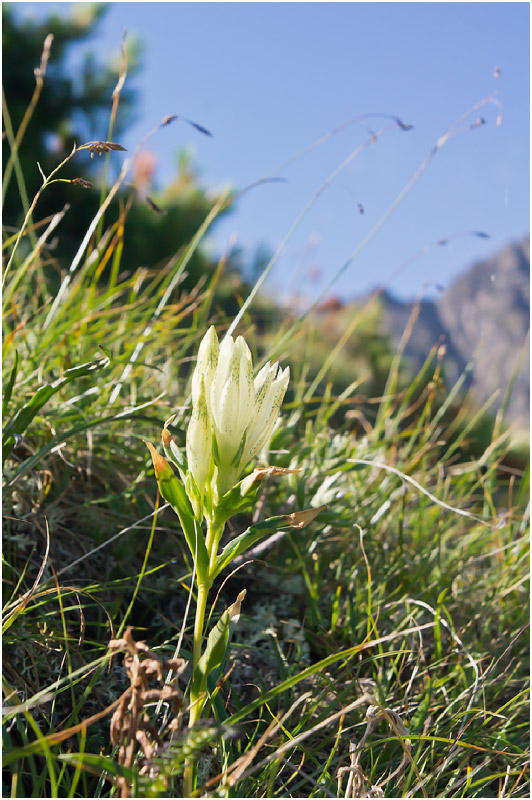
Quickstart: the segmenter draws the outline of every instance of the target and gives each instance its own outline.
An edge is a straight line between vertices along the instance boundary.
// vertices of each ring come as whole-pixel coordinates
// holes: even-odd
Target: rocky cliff
[[[415,369],[420,367],[432,346],[438,342],[446,343],[445,374],[450,385],[462,373],[466,365],[472,361],[469,390],[480,406],[497,391],[499,392],[491,407],[494,411],[501,406],[506,391],[521,356],[522,362],[518,370],[507,412],[507,419],[520,427],[528,426],[530,402],[529,338],[530,312],[530,247],[528,238],[506,248],[488,260],[476,263],[453,282],[436,302],[423,300],[419,305],[418,316],[405,350],[405,355]],[[382,296],[383,325],[396,345],[399,341],[412,311],[412,304],[400,302],[385,292]]]

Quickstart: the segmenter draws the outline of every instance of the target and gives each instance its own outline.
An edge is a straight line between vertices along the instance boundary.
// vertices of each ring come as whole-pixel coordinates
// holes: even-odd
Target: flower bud
[[[192,376],[191,386],[191,390],[193,405],[196,405],[200,392],[200,385],[202,376],[205,384],[205,393],[208,407],[209,405],[210,391],[212,380],[218,364],[219,350],[218,340],[214,326],[211,326],[201,341],[198,352],[196,366]]]
[[[212,461],[212,433],[206,398],[204,379],[202,375],[199,384],[199,393],[196,400],[186,434],[186,448],[188,469],[202,498]]]

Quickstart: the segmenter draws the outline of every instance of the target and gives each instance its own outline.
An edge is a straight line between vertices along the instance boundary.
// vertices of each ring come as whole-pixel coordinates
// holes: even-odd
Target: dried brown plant
[[[114,639],[109,642],[109,648],[117,652],[125,651],[124,665],[131,684],[129,691],[123,695],[110,721],[110,736],[112,744],[119,747],[118,761],[120,765],[129,769],[133,768],[140,747],[143,755],[139,774],[147,774],[151,769],[151,761],[163,747],[166,747],[180,727],[184,702],[183,695],[177,684],[179,677],[185,669],[187,662],[179,658],[162,659],[143,642],[134,640],[130,626],[120,639]],[[146,710],[147,705],[160,702],[169,703],[170,713],[164,731],[157,731]],[[117,781],[118,795],[123,798],[130,798],[131,787],[126,777],[118,776]],[[174,677],[169,683],[163,675],[169,671],[175,673]],[[154,679],[160,684],[157,688],[149,688],[149,681]]]

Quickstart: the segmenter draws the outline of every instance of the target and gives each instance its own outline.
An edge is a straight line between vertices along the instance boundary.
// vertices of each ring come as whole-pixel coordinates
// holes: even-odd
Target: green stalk
[[[202,654],[203,637],[208,595],[211,585],[211,578],[201,580],[198,575],[197,580],[198,591],[195,618],[193,645],[193,676],[195,672]],[[214,565],[219,543],[224,526],[215,525],[212,520],[208,520],[206,540],[206,547],[209,558],[209,572],[211,572]],[[197,692],[193,681],[190,697],[190,708],[189,728],[193,727],[201,717],[205,704],[205,699],[201,699],[201,692]],[[185,763],[183,788],[185,797],[191,797],[195,787],[197,768],[197,761],[189,758]]]
[[[192,794],[195,781],[196,773],[196,762],[189,759],[185,761],[184,773],[183,782],[183,797],[188,798],[192,797]]]
[[[218,550],[219,544],[224,528],[224,524],[220,525],[215,525],[213,521],[209,519],[207,526],[206,547],[209,557],[209,573],[212,574]]]
[[[198,577],[198,591],[195,620],[193,647],[193,676],[197,667],[202,652],[203,632],[207,601],[210,585],[204,582],[200,582]],[[191,797],[195,787],[197,771],[197,760],[188,758],[185,762],[183,781],[183,793],[184,797]],[[189,729],[200,719],[204,704],[195,690],[193,680],[190,697],[190,703],[191,707],[189,721]]]
[[[207,527],[206,548],[209,559],[209,572],[208,577],[200,577],[199,571],[196,578],[198,590],[196,609],[193,644],[193,675],[202,654],[203,634],[208,595],[210,589],[212,584],[212,579],[210,578],[211,566],[216,556],[219,538],[219,532],[209,519]],[[201,717],[201,703],[197,703],[191,708],[189,728]],[[198,698],[191,695],[191,703]]]
[[[210,586],[204,583],[200,583],[198,579],[198,594],[196,610],[193,647],[193,669],[195,669],[201,656],[203,636],[203,631],[208,593]],[[195,722],[197,718],[197,714],[194,707],[191,711],[191,720],[193,716]]]

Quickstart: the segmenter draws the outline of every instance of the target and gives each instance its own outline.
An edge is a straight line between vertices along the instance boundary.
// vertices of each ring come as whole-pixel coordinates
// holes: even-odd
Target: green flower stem
[[[185,762],[183,780],[183,798],[192,798],[195,785],[197,772],[197,762],[188,758]]]
[[[210,583],[200,582],[198,577],[198,589],[194,631],[193,652],[193,676],[202,654],[203,632],[208,595],[210,587]],[[197,768],[197,761],[194,759],[186,759],[183,780],[184,797],[191,797],[195,787]],[[191,690],[190,700],[191,710],[190,708],[189,729],[200,719],[204,706],[204,702],[194,689],[194,681]]]
[[[203,580],[197,575],[197,584],[198,588],[193,643],[193,676],[202,654],[203,636],[208,595],[211,587],[211,579]],[[210,520],[207,526],[206,547],[209,558],[209,571],[212,571],[215,562],[219,544],[225,525],[216,525]],[[205,700],[193,685],[191,689],[190,700],[190,706],[189,729],[200,719],[205,706]],[[197,768],[196,760],[189,759],[185,763],[183,788],[185,797],[191,797],[195,787]]]
[[[209,563],[212,559],[212,552],[214,544],[214,540],[216,535],[216,528],[211,517],[207,522],[207,527],[206,540],[205,538],[207,552],[209,556]]]
[[[195,669],[201,656],[203,637],[203,631],[208,593],[210,586],[204,583],[198,582],[198,591],[194,631],[193,654],[193,668]]]
[[[208,594],[212,584],[212,578],[203,579],[197,574],[197,585],[198,589],[195,620],[193,646],[193,671],[195,671],[202,654],[203,634]],[[207,527],[206,547],[209,558],[209,572],[212,571],[216,558],[219,543],[223,530],[223,526],[215,526],[210,520]],[[191,695],[191,703],[195,703],[191,710],[189,726],[191,727],[200,717],[203,705],[196,697]]]

